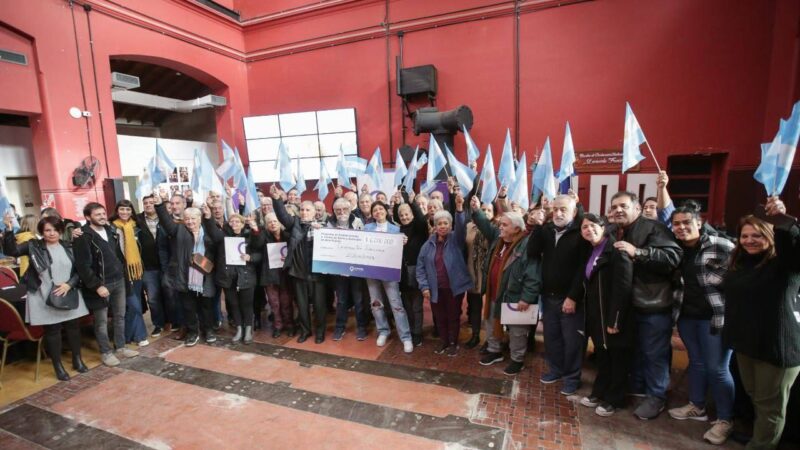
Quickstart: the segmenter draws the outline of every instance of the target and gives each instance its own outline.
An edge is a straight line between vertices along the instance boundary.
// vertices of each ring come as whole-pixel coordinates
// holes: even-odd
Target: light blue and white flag
[[[527,210],[530,203],[530,192],[528,188],[527,165],[526,154],[523,153],[517,166],[515,175],[516,179],[515,184],[508,194],[510,201],[517,203],[523,210]]]
[[[336,168],[338,184],[347,187],[349,187],[351,180],[350,181],[351,176],[348,170],[347,165],[345,161],[345,157],[343,148],[340,144],[339,155]]]
[[[326,166],[323,160],[324,159],[320,159],[320,176],[316,185],[314,189],[318,191],[318,197],[320,201],[324,201],[327,196],[329,192],[328,184],[332,182]]]
[[[194,162],[194,166],[192,182],[192,190],[198,194],[200,198],[205,198],[209,192],[213,191],[224,195],[224,191],[222,183],[216,173],[215,169],[206,152],[195,149]]]
[[[468,131],[465,126],[462,126],[462,130],[465,138],[467,150],[467,159],[470,164],[473,162],[477,161],[480,155],[480,151],[472,139]]]
[[[487,149],[481,174],[480,181],[482,185],[482,190],[480,199],[482,203],[492,203],[497,195],[498,191],[497,183],[494,166],[490,144]]]
[[[226,183],[230,179],[235,177],[237,172],[236,159],[235,153],[226,142],[222,139],[223,155],[223,162],[217,167],[216,172],[222,179]]]
[[[166,154],[160,144],[156,140],[156,151],[153,160],[152,172],[151,177],[153,185],[156,186],[167,181],[170,174],[175,170],[176,166]]]
[[[428,166],[425,184],[421,190],[421,192],[430,192],[434,190],[437,183],[435,177],[447,166],[447,159],[434,137],[432,132],[430,136],[428,154]]]
[[[399,148],[396,152],[395,164],[394,183],[392,190],[393,191],[399,187],[403,182],[404,178],[408,172],[406,166],[399,150]]]
[[[515,180],[515,170],[512,144],[510,134],[510,129],[507,129],[507,131],[499,167],[498,178],[500,186],[511,187]]]
[[[791,116],[786,120],[781,119],[778,132],[772,142],[767,144],[762,144],[762,152],[761,162],[754,175],[755,179],[765,186],[768,196],[779,196],[785,187],[791,168],[800,136],[800,101],[794,105]]]
[[[300,158],[296,159],[297,165],[297,172],[295,177],[296,179],[295,189],[298,191],[298,195],[302,195],[302,193],[306,191],[306,183],[300,163]]]
[[[5,215],[12,212],[11,207],[10,201],[8,197],[8,191],[5,182],[5,177],[0,175],[0,231],[5,231],[6,227],[4,221]],[[14,218],[14,224],[11,225],[15,229],[19,228],[19,226],[16,222],[16,218]]]
[[[346,155],[345,158],[345,165],[347,168],[347,170],[351,177],[356,177],[365,174],[367,168],[368,162],[366,159],[353,155]]]
[[[466,197],[473,187],[476,174],[471,168],[457,160],[457,159],[451,150],[445,145],[445,150],[452,175],[456,178],[460,189],[463,196]]]
[[[558,178],[559,184],[575,174],[574,167],[576,159],[573,141],[569,124],[567,121],[561,163]]]
[[[279,145],[278,158],[276,161],[276,166],[279,170],[279,184],[284,191],[288,191],[296,185],[292,168],[291,159],[287,148],[283,142],[281,141]]]
[[[383,185],[383,176],[384,172],[380,147],[377,147],[373,155],[369,161],[366,168],[365,175],[370,177],[374,184],[374,190],[385,191]]]
[[[419,149],[418,145],[415,150],[414,154],[408,168],[407,174],[405,178],[404,185],[406,192],[413,192],[413,184],[416,179],[419,165],[418,157]]]
[[[533,183],[534,187],[541,191],[545,197],[551,200],[556,196],[557,183],[554,174],[551,151],[549,137],[547,137],[541,156],[540,156],[535,169]]]
[[[246,178],[245,204],[244,211],[245,215],[250,215],[259,208],[259,199],[257,193],[257,188],[255,183],[252,169],[252,164],[248,168]]]
[[[628,102],[626,102],[626,109],[623,146],[622,174],[646,158],[642,154],[639,147],[646,141],[643,131],[638,122]]]
[[[138,181],[135,193],[136,198],[140,200],[144,197],[153,193],[153,191],[158,184],[153,183],[152,175],[155,171],[155,155],[143,169],[143,172]]]

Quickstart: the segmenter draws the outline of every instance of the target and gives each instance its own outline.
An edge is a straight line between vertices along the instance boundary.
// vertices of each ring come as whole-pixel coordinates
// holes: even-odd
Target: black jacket
[[[100,297],[96,292],[98,288],[114,282],[125,281],[126,269],[125,259],[115,227],[109,225],[105,226],[108,241],[105,240],[87,224],[82,227],[83,234],[74,241],[74,251],[76,262],[76,268],[81,279],[84,299],[89,309],[97,309],[107,306],[107,299]]]
[[[683,252],[666,226],[657,221],[645,218],[640,216],[624,230],[622,239],[647,253],[633,258],[634,265],[633,284],[633,305],[636,310],[643,313],[671,313],[675,302],[674,295],[677,279],[677,270],[680,264]],[[615,236],[618,228],[611,225],[609,232],[610,236]]]
[[[411,208],[413,216],[413,221],[406,225],[400,224],[399,217],[399,203],[393,207],[395,222],[399,225],[401,232],[405,234],[408,239],[406,243],[403,247],[402,262],[403,270],[401,276],[401,286],[406,289],[414,288],[416,285],[414,271],[411,272],[412,276],[410,278],[405,267],[416,266],[420,251],[422,247],[429,238],[428,225],[428,220],[425,214],[415,202],[409,202],[407,193],[402,190],[402,194],[406,202]]]
[[[580,231],[581,217],[576,217],[566,229],[556,244],[555,238],[556,228],[552,221],[534,228],[528,241],[528,254],[530,258],[542,259],[542,294],[562,298],[568,297],[579,303],[583,296],[583,268],[581,257],[590,246],[587,241],[582,238]]]
[[[184,225],[176,223],[167,211],[165,205],[161,204],[155,207],[166,234],[169,236],[170,256],[168,264],[164,270],[165,274],[165,286],[178,292],[188,292],[188,270],[190,266],[194,247],[194,237]],[[216,261],[216,249],[224,236],[220,228],[214,223],[213,219],[202,218],[202,224],[205,233],[204,235],[205,257],[213,261]],[[214,273],[204,276],[203,297],[213,297],[217,291],[214,281]]]
[[[287,255],[284,266],[290,275],[296,278],[315,281],[320,277],[316,274],[313,274],[311,270],[313,258],[313,231],[309,233],[312,229],[312,223],[302,223],[299,217],[295,217],[288,214],[283,201],[274,199],[273,206],[276,216],[283,225],[289,234],[288,249]],[[311,233],[312,239],[308,238]]]
[[[259,285],[264,286],[277,284],[281,284],[284,280],[284,272],[285,270],[283,266],[277,267],[270,267],[266,245],[273,243],[284,242],[288,242],[290,238],[289,233],[284,230],[280,230],[280,238],[276,239],[272,233],[266,230],[262,230],[261,232],[264,236],[263,255],[260,267]]]
[[[247,244],[247,253],[252,258],[244,265],[227,265],[226,260],[224,239],[218,244],[215,276],[215,280],[218,286],[226,289],[235,287],[239,289],[250,289],[256,287],[258,280],[258,268],[261,262],[264,249],[264,232],[260,230],[256,234],[248,229],[243,229],[241,233],[237,235],[233,231],[230,226],[226,224],[222,230],[225,237],[244,237]],[[236,281],[235,286],[233,282],[234,277]]]
[[[15,236],[11,231],[4,234],[4,241],[3,250],[6,255],[16,257],[28,255],[30,260],[30,267],[23,276],[21,282],[25,283],[28,292],[34,292],[38,290],[41,285],[41,279],[40,274],[46,272],[50,267],[52,263],[52,258],[48,250],[45,242],[41,239],[34,239],[19,245],[16,242]],[[80,279],[75,266],[75,259],[71,243],[62,241],[60,242],[72,263],[72,268],[70,278],[67,282],[73,289],[78,287],[80,283]]]
[[[150,231],[144,213],[139,213],[135,218],[139,231],[138,235],[143,265],[145,270],[150,271],[161,270],[161,264],[159,254],[158,241],[164,231],[159,222],[156,228],[156,233],[154,236]]]
[[[590,277],[586,278],[585,269],[592,252],[591,246],[581,259],[581,269],[585,292],[586,329],[596,346],[615,347],[632,347],[635,336],[633,314],[631,303],[633,272],[633,263],[628,254],[617,250],[613,248],[614,236],[609,236],[602,251],[595,263],[595,267]],[[606,330],[607,326],[619,329],[619,334],[608,334]]]
[[[760,265],[761,255],[754,257],[744,254],[734,262],[724,278],[723,289],[726,297],[723,336],[725,343],[736,351],[778,367],[786,368],[800,365],[800,305],[797,300],[800,287],[800,229],[795,223],[790,228],[775,226],[775,245],[777,256]]]

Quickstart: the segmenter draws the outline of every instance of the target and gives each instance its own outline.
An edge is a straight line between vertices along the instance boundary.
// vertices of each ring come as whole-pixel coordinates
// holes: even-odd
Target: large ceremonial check
[[[389,281],[400,281],[404,235],[379,232],[371,232],[331,228],[314,229],[313,258],[312,271],[316,273],[343,275]]]

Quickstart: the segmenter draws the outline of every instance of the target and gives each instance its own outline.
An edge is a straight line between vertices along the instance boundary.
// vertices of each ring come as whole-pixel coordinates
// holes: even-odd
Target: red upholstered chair
[[[4,266],[0,266],[0,287],[12,286],[19,283],[19,279],[16,273],[13,269]]]
[[[17,310],[11,303],[4,299],[0,298],[0,340],[3,344],[2,355],[0,362],[0,388],[2,388],[1,380],[6,360],[7,351],[10,346],[19,342],[28,341],[32,341],[37,343],[37,351],[35,375],[35,382],[39,380],[40,365],[44,332],[43,326],[27,326]]]

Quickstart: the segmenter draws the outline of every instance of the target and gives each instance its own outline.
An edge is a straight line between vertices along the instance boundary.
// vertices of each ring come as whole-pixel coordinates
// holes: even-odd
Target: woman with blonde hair
[[[36,238],[37,218],[31,214],[25,214],[19,222],[20,227],[18,232],[15,235],[17,245],[21,245],[24,243]],[[29,256],[21,256],[19,259],[20,277],[24,276],[29,266]]]

